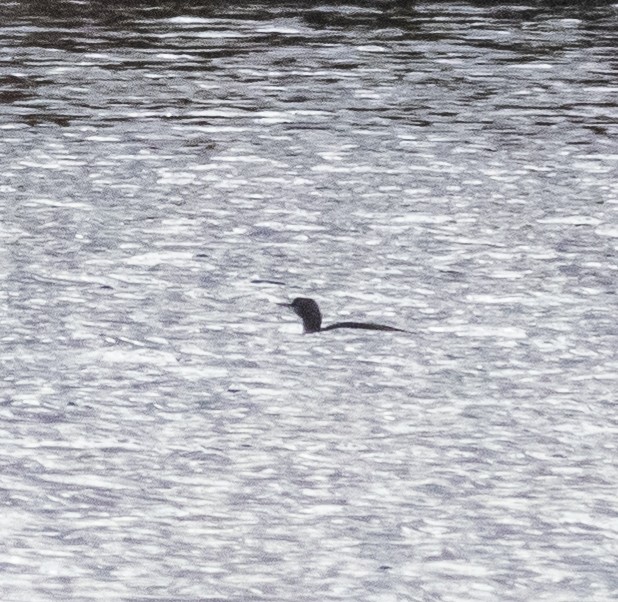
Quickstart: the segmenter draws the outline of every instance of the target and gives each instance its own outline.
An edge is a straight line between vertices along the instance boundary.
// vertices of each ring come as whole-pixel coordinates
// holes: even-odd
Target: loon
[[[311,333],[322,332],[342,328],[404,332],[410,332],[405,330],[383,325],[371,323],[347,322],[341,322],[330,325],[326,327],[321,327],[322,317],[318,305],[315,300],[308,298],[299,298],[294,299],[291,303],[279,303],[279,305],[291,308],[303,321],[304,333]]]

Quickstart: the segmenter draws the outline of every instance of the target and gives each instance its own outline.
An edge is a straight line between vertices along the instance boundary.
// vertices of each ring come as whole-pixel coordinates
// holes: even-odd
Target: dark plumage
[[[317,303],[312,298],[296,298],[290,303],[284,303],[278,304],[290,308],[302,319],[305,333],[311,333],[322,332],[342,328],[388,331],[409,332],[404,330],[388,326],[373,323],[343,322],[336,323],[322,328],[322,317]]]

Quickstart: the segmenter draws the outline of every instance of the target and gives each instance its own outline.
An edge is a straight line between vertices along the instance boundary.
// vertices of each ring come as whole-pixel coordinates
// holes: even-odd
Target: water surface
[[[617,418],[617,217],[616,4],[488,3],[147,3],[55,3],[53,13],[35,1],[2,6],[0,78],[0,208],[0,377],[1,503],[0,594],[3,600],[372,600],[449,601],[612,600],[618,595]],[[316,297],[328,322],[366,319],[408,329],[412,334],[346,331],[303,337],[300,322],[275,304],[297,296]]]

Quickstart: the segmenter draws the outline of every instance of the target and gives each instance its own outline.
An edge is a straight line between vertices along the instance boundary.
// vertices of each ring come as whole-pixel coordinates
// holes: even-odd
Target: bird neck
[[[316,320],[315,317],[303,317],[303,323],[304,333],[315,333],[321,331],[321,320]]]

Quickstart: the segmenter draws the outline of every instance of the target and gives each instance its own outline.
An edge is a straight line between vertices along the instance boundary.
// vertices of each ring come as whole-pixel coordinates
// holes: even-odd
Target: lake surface
[[[618,4],[612,3],[371,2],[139,3],[54,2],[11,2],[0,7],[0,213],[0,597],[4,602],[56,600],[457,602],[462,601],[609,601],[618,598],[618,298],[618,72]],[[410,330],[410,334],[345,330],[303,336],[299,318],[277,305],[300,295],[318,300],[326,322],[363,319]]]

